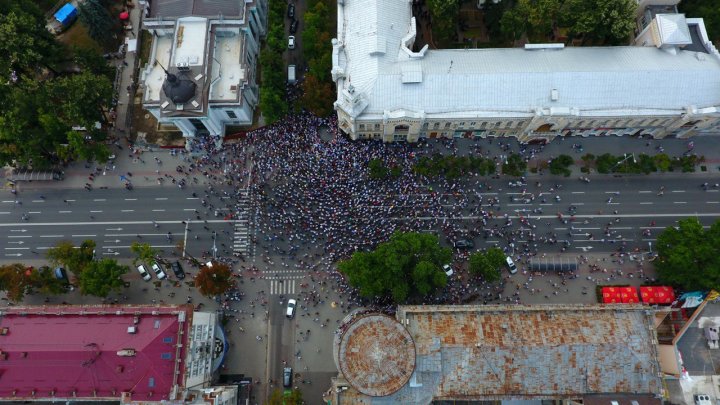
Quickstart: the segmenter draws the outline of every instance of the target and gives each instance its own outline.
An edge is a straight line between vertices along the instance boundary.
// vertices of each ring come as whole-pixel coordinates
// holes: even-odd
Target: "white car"
[[[454,270],[453,269],[449,264],[445,264],[444,266],[443,264],[443,270],[448,277],[452,276],[454,274]]]
[[[167,277],[165,273],[161,267],[156,263],[153,263],[151,267],[154,272],[159,280],[162,280],[166,278]]]
[[[137,270],[141,275],[143,280],[145,281],[149,281],[151,280],[151,276],[147,271],[144,265],[140,264],[142,265],[137,266]]]
[[[507,256],[506,258],[506,262],[509,269],[510,274],[513,274],[517,273],[517,268],[514,262],[510,256]]]
[[[288,39],[288,49],[295,49],[295,36],[289,36]]]
[[[296,300],[294,299],[289,299],[288,302],[286,312],[286,317],[290,319],[294,317],[296,305]]]

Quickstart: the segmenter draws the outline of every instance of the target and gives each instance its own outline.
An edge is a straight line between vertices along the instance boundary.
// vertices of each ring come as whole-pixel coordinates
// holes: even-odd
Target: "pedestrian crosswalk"
[[[295,294],[296,290],[296,280],[286,279],[276,279],[270,280],[270,295],[280,295]]]
[[[254,247],[251,241],[251,236],[254,228],[252,218],[252,204],[249,190],[239,193],[240,197],[236,201],[236,206],[237,214],[234,226],[233,243],[233,253],[239,254],[245,257],[252,257],[254,253]]]

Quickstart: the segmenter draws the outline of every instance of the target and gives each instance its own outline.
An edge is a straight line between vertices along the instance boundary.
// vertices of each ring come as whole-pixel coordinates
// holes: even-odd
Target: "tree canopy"
[[[129,266],[121,265],[114,259],[105,258],[98,261],[91,261],[78,277],[78,283],[80,291],[83,295],[91,295],[99,297],[107,297],[110,292],[121,290],[124,286],[124,282],[121,277],[129,271]]]
[[[440,247],[437,236],[425,233],[408,233],[396,232],[391,236],[389,241],[381,244],[372,252],[355,252],[350,259],[340,262],[338,266],[339,270],[347,277],[350,284],[359,289],[360,295],[369,298],[390,296],[392,300],[399,303],[431,294],[436,288],[445,286],[447,282],[447,277],[441,269],[442,265],[450,262],[452,258],[451,249]]]
[[[333,111],[333,103],[335,99],[334,85],[330,73],[332,66],[332,49],[330,42],[336,30],[334,20],[331,15],[331,7],[335,7],[333,2],[325,0],[313,0],[308,3],[307,10],[303,13],[304,27],[302,32],[303,58],[308,64],[308,72],[304,74],[302,101],[302,106],[308,110],[319,116],[329,116]]]
[[[54,247],[47,250],[46,256],[53,266],[63,266],[68,270],[79,276],[93,259],[93,253],[96,246],[95,241],[91,240],[85,240],[77,249],[71,241],[59,241]]]
[[[658,237],[656,246],[658,256],[654,263],[661,282],[691,290],[698,289],[720,289],[720,221],[716,221],[709,229],[705,230],[697,218],[688,218],[678,222],[678,227],[667,227]]]
[[[302,396],[302,392],[296,389],[284,391],[278,387],[277,389],[273,390],[269,399],[268,402],[269,405],[301,405],[305,403]]]
[[[470,255],[469,260],[469,270],[471,274],[479,275],[483,277],[483,279],[489,282],[494,282],[500,280],[501,277],[500,270],[505,262],[505,256],[501,249],[497,248],[490,248],[483,252],[476,252]]]
[[[523,176],[528,166],[520,154],[511,153],[508,157],[506,161],[502,165],[502,173],[508,175],[518,177]]]
[[[213,263],[213,267],[203,266],[195,278],[195,285],[202,295],[210,297],[222,294],[231,289],[234,285],[234,281],[232,277],[232,271],[228,265],[221,263]]]
[[[25,265],[18,263],[17,263],[0,266],[0,290],[5,291],[8,299],[13,302],[20,302],[30,287],[31,282],[28,268]]]
[[[157,254],[157,251],[151,247],[149,243],[132,242],[130,249],[132,253],[136,256],[132,261],[133,265],[137,266],[141,262],[150,263],[154,261]]]

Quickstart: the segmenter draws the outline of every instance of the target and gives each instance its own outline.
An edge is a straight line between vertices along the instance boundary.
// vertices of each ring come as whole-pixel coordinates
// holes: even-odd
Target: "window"
[[[423,124],[422,129],[426,130],[427,128],[428,130],[428,124],[427,122]]]
[[[450,128],[451,123],[450,122],[446,122],[444,128],[446,129]]]
[[[365,124],[359,124],[359,130],[364,131],[365,129]]]
[[[460,122],[459,125],[460,127],[464,127],[465,126],[465,122]]]
[[[495,123],[494,128],[499,128],[501,126],[502,122],[499,121]]]
[[[374,130],[378,130],[380,129],[380,125],[381,124],[377,123],[375,124],[374,125]]]
[[[148,383],[148,387],[150,388],[154,388],[155,386],[155,382],[154,377],[149,377]]]
[[[154,327],[155,329],[159,329],[161,323],[160,320],[155,320],[154,323]]]
[[[171,337],[164,337],[163,340],[164,343],[171,343],[173,342],[173,338]]]
[[[475,122],[471,122],[470,125],[471,127],[475,127],[477,123]]]
[[[237,116],[234,111],[230,110],[227,110],[226,112],[227,116],[231,119],[237,119]]]
[[[440,124],[438,123],[440,122],[435,122],[433,126],[433,129],[439,129]]]
[[[488,123],[486,122],[482,122],[481,127],[481,129],[485,129],[486,128]]]
[[[169,353],[162,353],[161,355],[161,359],[166,360],[171,360],[172,358],[172,354],[168,352]]]

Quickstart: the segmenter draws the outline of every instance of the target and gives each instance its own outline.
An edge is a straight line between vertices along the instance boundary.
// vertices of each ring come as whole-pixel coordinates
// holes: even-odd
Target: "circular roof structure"
[[[375,314],[362,317],[350,324],[343,335],[338,348],[338,359],[341,372],[350,385],[361,393],[371,396],[385,396],[394,393],[407,383],[414,371],[416,354],[414,341],[407,330],[398,322],[394,319],[385,315]]]
[[[176,104],[184,104],[194,97],[196,88],[196,84],[191,80],[184,77],[179,77],[171,73],[167,75],[162,87],[167,97]]]

